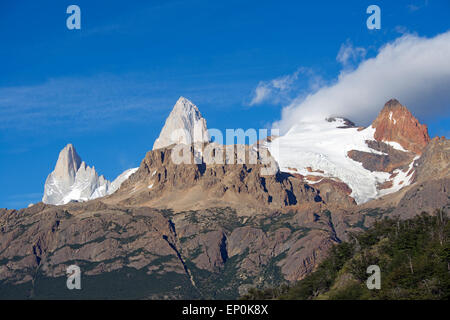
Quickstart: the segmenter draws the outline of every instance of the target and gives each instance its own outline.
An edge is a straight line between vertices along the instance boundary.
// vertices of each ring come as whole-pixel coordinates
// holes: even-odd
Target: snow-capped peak
[[[112,183],[96,172],[95,168],[87,165],[80,157],[72,144],[68,144],[60,153],[54,171],[47,177],[44,188],[43,202],[49,204],[61,205],[73,201],[85,201],[105,196],[116,191],[125,180],[138,168],[130,169],[121,174]]]
[[[180,97],[173,108],[173,109],[166,120],[164,127],[163,127],[159,136],[154,143],[153,150],[163,148],[175,144],[190,144],[198,142],[209,142],[210,139],[206,124],[206,121],[202,116],[197,106],[187,99],[183,97]]]
[[[368,141],[376,142],[374,137],[375,129],[372,125],[364,129],[356,127],[349,121],[343,118],[332,118],[332,119],[302,122],[292,127],[285,135],[278,138],[269,143],[269,150],[279,164],[281,171],[302,175],[306,177],[310,176],[337,179],[347,184],[352,190],[351,195],[357,203],[362,203],[388,193],[389,189],[382,192],[377,187],[390,179],[391,172],[371,171],[365,168],[362,163],[354,160],[349,156],[349,152],[353,150],[378,156],[384,156],[384,153],[369,147]],[[316,179],[310,183],[320,182],[321,179]]]

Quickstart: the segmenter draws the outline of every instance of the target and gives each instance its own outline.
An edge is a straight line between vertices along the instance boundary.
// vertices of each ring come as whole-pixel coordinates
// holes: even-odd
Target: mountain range
[[[73,263],[79,265],[87,282],[82,297],[139,298],[236,298],[251,287],[261,287],[299,280],[311,272],[326,256],[331,247],[347,239],[352,233],[364,230],[385,217],[409,218],[425,211],[432,214],[435,209],[448,209],[450,180],[449,163],[450,145],[444,137],[429,138],[426,125],[420,124],[407,108],[394,99],[387,102],[371,125],[365,128],[357,126],[348,119],[338,117],[300,122],[284,135],[266,137],[250,145],[223,145],[212,141],[205,121],[196,105],[182,97],[176,103],[151,151],[147,152],[139,167],[127,170],[110,183],[82,160],[70,143],[60,152],[55,168],[45,181],[43,201],[21,210],[0,209],[0,284],[19,297],[72,297],[64,286],[55,290],[56,283],[65,276],[66,267]],[[181,146],[187,163],[173,162]],[[268,167],[275,168],[274,174],[263,174]],[[227,161],[210,161],[210,155]]]

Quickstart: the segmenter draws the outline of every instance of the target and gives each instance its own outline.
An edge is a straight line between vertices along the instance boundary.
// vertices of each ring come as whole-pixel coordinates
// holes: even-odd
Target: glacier
[[[285,135],[275,138],[268,145],[269,150],[283,172],[296,173],[306,176],[315,176],[337,179],[347,184],[352,190],[351,196],[359,204],[396,191],[410,183],[410,179],[403,174],[398,173],[393,186],[388,189],[378,190],[377,186],[389,180],[391,174],[386,172],[373,172],[364,168],[361,163],[353,160],[346,154],[351,150],[357,150],[371,153],[384,154],[376,150],[372,149],[367,145],[366,140],[374,140],[375,127],[370,126],[366,128],[348,127],[345,118],[334,118],[333,121],[327,120],[317,120],[306,122],[301,122],[290,129]],[[394,142],[388,144],[400,149]],[[309,184],[320,182],[307,180]]]

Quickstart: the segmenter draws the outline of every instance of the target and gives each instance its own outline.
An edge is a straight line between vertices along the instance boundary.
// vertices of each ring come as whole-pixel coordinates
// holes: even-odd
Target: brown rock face
[[[52,294],[56,298],[67,293],[64,280],[66,268],[73,263],[81,268],[85,280],[97,281],[95,286],[86,285],[85,294],[99,293],[101,297],[109,297],[108,292],[103,285],[125,277],[126,290],[122,298],[129,297],[140,281],[148,281],[143,298],[216,298],[235,297],[249,285],[266,285],[298,280],[313,270],[326,254],[330,247],[340,241],[332,222],[343,220],[329,211],[275,213],[248,217],[238,216],[232,208],[212,208],[207,210],[174,212],[170,210],[157,210],[146,207],[123,207],[109,206],[98,200],[83,203],[73,203],[58,207],[40,204],[19,211],[0,209],[0,288],[0,298],[4,296],[6,286],[25,285],[22,297],[40,297],[39,293],[51,288],[40,282],[34,282],[36,275],[54,282],[61,291]],[[112,277],[105,282],[99,280],[108,273]],[[143,275],[138,279],[134,278],[139,274]],[[36,288],[37,296],[31,289]]]
[[[422,212],[426,212],[432,214],[438,209],[450,210],[450,198],[449,194],[450,186],[450,141],[444,138],[436,138],[432,139],[424,149],[422,154],[419,159],[414,162],[413,169],[413,177],[412,184],[403,188],[397,192],[372,201],[365,204],[360,207],[370,208],[371,213],[375,211],[381,212],[384,210],[389,213],[389,216],[404,219],[410,218]]]
[[[424,150],[423,154],[419,160],[418,159],[415,181],[420,181],[434,179],[450,178],[450,140],[445,139],[444,137],[440,138],[437,137],[432,140]]]
[[[176,164],[172,159],[173,148],[165,148],[148,152],[137,172],[127,180],[115,194],[103,201],[113,204],[139,206],[144,205],[161,208],[168,208],[176,210],[197,209],[218,206],[235,208],[240,214],[249,215],[258,212],[285,209],[296,209],[311,205],[321,206],[326,204],[322,198],[321,190],[309,185],[301,179],[293,175],[279,172],[273,175],[262,176],[261,170],[265,165],[259,160],[254,164],[219,164],[202,162],[198,164]],[[339,188],[332,188],[328,187],[326,192],[335,199],[339,198],[345,200],[345,205],[354,204],[348,192]],[[245,145],[246,157],[252,149]],[[235,149],[235,159],[237,159],[237,154]]]
[[[246,165],[196,164],[180,166],[170,162],[171,149],[161,149],[149,152],[136,173],[112,196],[86,202],[56,206],[40,203],[19,211],[0,208],[0,299],[22,290],[21,298],[40,298],[41,292],[50,292],[52,298],[71,297],[65,286],[66,267],[74,263],[83,271],[83,297],[108,298],[198,299],[229,299],[244,294],[249,287],[267,287],[301,279],[315,268],[324,258],[331,247],[385,217],[411,217],[425,211],[431,214],[437,208],[450,209],[448,191],[450,187],[450,145],[447,139],[432,139],[423,152],[421,157],[415,164],[415,183],[395,193],[359,206],[349,202],[351,190],[342,182],[324,178],[312,187],[305,183],[300,175],[261,176],[258,170],[262,164]],[[160,204],[171,207],[172,202],[186,202],[193,196],[191,207],[204,200],[210,201],[209,208],[180,210],[156,209],[149,206]],[[371,147],[390,154],[385,168],[412,156],[411,152],[397,153],[386,144],[373,142]],[[121,296],[110,295],[111,278],[115,286],[120,285]],[[258,212],[245,215],[245,202]],[[140,287],[146,290],[130,297]],[[367,160],[364,165],[371,166],[372,162]],[[231,207],[219,207],[226,202]]]
[[[411,151],[417,154],[421,154],[423,150],[430,140],[426,125],[420,123],[405,106],[401,105],[397,100],[393,99],[386,103],[384,107],[372,125],[376,129],[375,134],[375,139],[378,141],[391,141],[399,143],[404,149]]]
[[[371,149],[382,152],[384,154],[371,153],[362,151],[354,150],[349,151],[347,155],[352,159],[358,162],[361,162],[364,168],[371,171],[376,171],[391,172],[396,169],[406,169],[415,156],[413,153],[400,151],[385,143],[376,141],[371,141],[367,140],[366,143]]]

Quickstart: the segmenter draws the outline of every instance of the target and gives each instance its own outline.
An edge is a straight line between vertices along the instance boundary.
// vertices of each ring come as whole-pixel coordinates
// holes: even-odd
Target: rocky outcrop
[[[415,170],[413,178],[413,184],[404,190],[401,198],[396,206],[391,213],[404,219],[411,218],[415,215],[422,212],[427,212],[431,214],[437,209],[443,209],[448,211],[450,208],[450,198],[449,194],[450,186],[450,141],[443,137],[441,138],[435,137],[426,147],[422,155],[415,163]]]
[[[424,212],[432,214],[438,209],[443,209],[447,211],[450,209],[450,199],[449,195],[450,183],[450,144],[448,140],[443,137],[441,138],[433,138],[423,151],[423,154],[414,162],[409,176],[411,184],[399,190],[398,192],[384,196],[376,200],[367,203],[359,208],[363,212],[367,210],[370,213],[379,212],[374,216],[379,218],[383,215],[391,217],[398,217],[402,219],[407,219]],[[377,214],[384,212],[388,214]],[[368,226],[375,221],[372,221]]]
[[[404,105],[401,105],[397,100],[393,99],[387,102],[378,116],[372,124],[372,127],[376,129],[374,137],[378,141],[386,141],[397,142],[405,149],[415,153],[416,154],[421,154],[423,150],[430,140],[428,133],[427,126],[419,123],[419,122]]]
[[[352,159],[358,162],[361,162],[364,168],[373,172],[375,171],[382,172],[388,172],[392,173],[395,169],[406,168],[416,156],[411,152],[405,152],[398,150],[383,142],[367,140],[366,143],[372,149],[380,152],[381,153],[365,152],[357,150],[352,150],[348,152],[348,156]]]
[[[228,206],[248,215],[256,212],[313,206],[320,206],[325,204],[322,198],[320,188],[312,187],[302,179],[292,174],[282,173],[277,170],[276,165],[270,155],[265,158],[251,147],[247,146],[241,146],[245,152],[245,157],[257,159],[255,164],[239,163],[231,164],[227,162],[222,164],[209,162],[205,154],[199,163],[195,163],[195,152],[193,148],[187,149],[189,153],[190,164],[178,164],[172,159],[175,149],[167,148],[149,151],[141,164],[138,171],[125,182],[117,193],[105,199],[105,202],[118,205],[146,205],[161,208],[171,208],[177,210],[206,208],[214,206]],[[340,199],[346,198],[350,201],[342,201],[343,205],[354,204],[348,193],[348,189],[322,184],[327,191],[327,199],[334,199],[331,193],[339,194]],[[236,163],[241,155],[237,147],[232,152],[233,156],[219,145],[216,152],[223,152],[223,158],[234,158]],[[264,169],[275,168],[274,174],[266,175]],[[211,144],[205,144],[203,150],[207,149]]]
[[[83,203],[70,203],[61,207],[40,203],[19,211],[0,209],[0,286],[8,292],[24,292],[23,297],[41,297],[37,293],[62,286],[61,294],[67,294],[63,279],[67,267],[72,264],[80,266],[86,284],[95,283],[95,290],[88,286],[83,286],[83,295],[94,291],[109,297],[108,285],[112,279],[128,284],[122,297],[129,297],[129,292],[135,292],[138,282],[152,281],[138,298],[234,298],[245,293],[249,287],[263,287],[301,279],[315,268],[333,245],[348,238],[353,233],[369,227],[379,219],[391,216],[410,217],[424,211],[431,213],[437,207],[449,209],[448,196],[450,180],[440,168],[448,168],[448,142],[444,139],[436,139],[431,142],[422,155],[424,161],[418,161],[416,183],[391,195],[400,197],[399,204],[392,208],[380,198],[371,206],[337,206],[333,202],[340,202],[335,189],[340,189],[343,195],[350,193],[340,182],[325,178],[313,188],[302,182],[301,177],[276,175],[262,183],[258,174],[251,176],[261,163],[253,167],[197,164],[185,165],[183,176],[177,176],[178,167],[169,160],[172,149],[162,149],[149,152],[137,172],[130,177],[114,195]],[[244,206],[231,201],[241,212],[231,208],[217,207],[218,200],[225,197],[210,198],[209,208],[184,210],[159,210],[146,206],[147,200],[163,201],[168,194],[200,194],[200,199],[222,182],[233,188],[236,199],[246,199],[255,210],[250,214],[245,214]],[[252,195],[263,201],[268,200],[269,194],[280,209],[265,202],[259,206],[250,200]],[[155,183],[156,196],[150,195],[149,182]],[[196,192],[190,193],[184,188],[189,184]],[[147,189],[147,193],[138,191],[141,184]],[[287,191],[296,197],[291,199]]]
[[[450,208],[449,192],[450,188],[450,178],[442,178],[444,179],[427,180],[420,183],[417,183],[408,188],[396,207],[392,211],[391,216],[397,216],[403,219],[411,218],[420,213],[425,212],[433,214],[436,209],[443,209],[448,212]]]
[[[369,129],[375,129],[373,136],[373,140],[366,140],[365,143],[369,147],[369,151],[351,150],[346,155],[353,160],[361,163],[364,168],[375,173],[381,172],[390,173],[387,179],[378,182],[376,188],[379,197],[396,191],[411,184],[415,173],[415,160],[420,157],[430,140],[428,134],[426,125],[422,125],[418,121],[409,111],[406,107],[401,105],[397,100],[394,99],[387,102]]]
[[[418,160],[416,166],[416,171],[414,179],[416,181],[421,181],[435,179],[440,179],[450,177],[450,141],[443,137],[436,137],[430,142],[424,150],[423,154]]]
[[[167,266],[172,272],[184,274],[185,270],[169,244],[176,244],[176,238],[169,221],[156,211],[142,208],[123,210],[107,207],[98,203],[97,209],[92,205],[85,207],[81,204],[68,207],[44,207],[42,211],[34,213],[31,209],[25,209],[8,213],[0,216],[1,233],[0,256],[0,281],[20,283],[32,280],[38,268],[48,277],[55,277],[64,276],[66,268],[74,261],[80,263],[84,274],[93,275],[118,269],[128,266],[140,269],[144,266],[150,267],[151,262],[162,256],[167,256]]]

